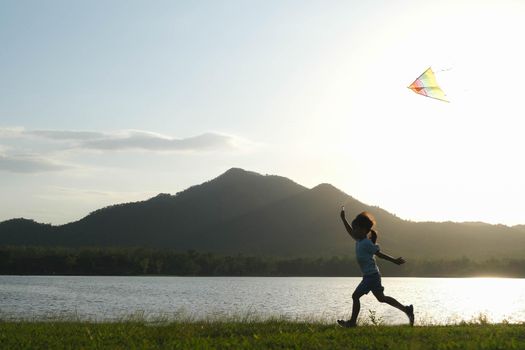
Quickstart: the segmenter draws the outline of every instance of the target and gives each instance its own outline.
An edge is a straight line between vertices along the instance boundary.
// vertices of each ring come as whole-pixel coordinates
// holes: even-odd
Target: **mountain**
[[[211,181],[190,188],[173,196],[166,194],[161,194],[146,201],[112,206],[94,212],[77,222],[71,223],[57,228],[56,240],[53,245],[62,244],[73,246],[83,245],[96,246],[136,246],[173,247],[179,249],[198,249],[208,233],[212,233],[219,227],[230,220],[251,210],[256,210],[279,200],[308,189],[283,177],[262,175],[234,168]]]
[[[49,239],[55,235],[56,228],[51,225],[38,223],[32,220],[21,218],[11,219],[0,223],[0,244],[5,245],[7,244],[12,245],[47,245]]]
[[[376,217],[380,243],[383,251],[409,258],[447,259],[465,256],[476,259],[511,257],[522,257],[525,246],[525,229],[521,226],[488,225],[483,223],[423,222],[414,222],[403,220],[378,207],[372,207],[360,202],[329,184],[322,184],[309,189],[283,177],[271,175],[262,175],[240,169],[234,168],[212,180],[189,188],[175,195],[161,194],[148,200],[111,206],[96,211],[78,221],[59,226],[43,225],[27,219],[14,219],[0,223],[0,245],[87,246],[137,246],[171,248],[183,251],[191,249],[221,253],[284,256],[324,256],[353,254],[353,242],[344,229],[339,218],[340,205],[344,204],[349,220],[360,211],[369,211]]]
[[[525,232],[525,225],[516,225],[511,228],[518,230]]]

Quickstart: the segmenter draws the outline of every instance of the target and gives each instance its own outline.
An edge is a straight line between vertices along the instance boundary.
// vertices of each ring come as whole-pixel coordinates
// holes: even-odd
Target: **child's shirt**
[[[374,254],[380,250],[379,245],[375,244],[368,238],[364,238],[364,239],[356,241],[356,254],[357,260],[363,275],[369,275],[379,273],[379,270],[376,264],[375,256]]]

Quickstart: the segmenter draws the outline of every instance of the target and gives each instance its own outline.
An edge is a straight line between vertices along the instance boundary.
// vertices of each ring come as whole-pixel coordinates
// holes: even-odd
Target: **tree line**
[[[0,246],[0,274],[7,275],[131,275],[186,276],[338,276],[360,276],[359,268],[353,256],[341,256],[315,258],[307,257],[273,257],[234,255],[223,255],[193,251],[179,252],[174,250],[141,248],[77,248]],[[383,275],[391,277],[460,277],[485,276],[525,277],[525,259],[494,259],[478,261],[464,257],[452,260],[409,260],[406,264],[399,266],[377,259]]]

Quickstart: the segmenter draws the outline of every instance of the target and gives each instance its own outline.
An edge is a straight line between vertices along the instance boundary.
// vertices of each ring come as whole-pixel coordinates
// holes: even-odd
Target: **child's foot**
[[[410,306],[406,306],[406,313],[409,319],[410,325],[413,326],[414,324],[414,310],[413,305],[408,305]]]
[[[356,327],[356,323],[349,320],[348,321],[342,320],[337,320],[337,322],[341,327],[346,328],[351,328]]]

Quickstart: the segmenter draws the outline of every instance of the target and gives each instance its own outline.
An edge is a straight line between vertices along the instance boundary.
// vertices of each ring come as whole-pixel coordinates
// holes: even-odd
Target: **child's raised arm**
[[[344,206],[340,213],[340,216],[346,229],[346,230],[351,237],[355,240],[359,240],[358,239],[354,234],[352,228],[347,221],[345,217],[345,215]]]

